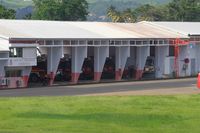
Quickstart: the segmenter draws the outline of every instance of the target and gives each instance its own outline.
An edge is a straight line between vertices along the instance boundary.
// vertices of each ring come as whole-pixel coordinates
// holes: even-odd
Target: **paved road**
[[[9,97],[40,96],[65,96],[86,95],[144,95],[148,94],[151,95],[156,94],[160,95],[165,94],[173,94],[200,93],[200,92],[196,87],[196,79],[194,78],[189,78],[187,79],[166,80],[150,81],[131,82],[109,83],[96,84],[84,85],[64,86],[44,87],[32,88],[24,89],[2,90],[0,90],[0,96],[3,97]]]

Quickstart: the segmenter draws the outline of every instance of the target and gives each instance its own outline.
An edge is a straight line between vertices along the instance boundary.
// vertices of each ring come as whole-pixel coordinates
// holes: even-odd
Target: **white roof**
[[[18,39],[118,39],[151,38],[187,38],[187,36],[182,34],[155,26],[144,23],[117,23],[95,22],[75,22],[53,21],[49,21],[29,20],[0,20],[0,35],[1,37]]]
[[[163,27],[168,29],[172,31],[176,31],[183,34],[188,35],[200,35],[200,22],[147,22],[145,23],[154,24],[152,25]]]
[[[0,38],[0,52],[4,52],[9,51],[9,47],[10,45],[8,40],[5,40]]]

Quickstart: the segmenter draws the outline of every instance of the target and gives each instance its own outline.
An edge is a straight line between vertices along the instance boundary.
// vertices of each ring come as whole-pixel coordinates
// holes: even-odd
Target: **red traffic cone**
[[[200,73],[198,74],[197,85],[198,89],[200,89]]]

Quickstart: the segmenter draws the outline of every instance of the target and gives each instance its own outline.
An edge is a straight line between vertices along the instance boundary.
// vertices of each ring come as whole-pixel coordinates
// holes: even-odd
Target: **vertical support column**
[[[0,63],[0,78],[5,77],[5,72],[4,68],[6,65],[7,61],[5,60],[1,60]]]
[[[123,46],[121,47],[116,47],[115,50],[115,61],[116,59],[115,64],[115,80],[119,81],[120,79],[121,81],[123,73],[128,57],[130,57],[130,46]]]
[[[190,74],[189,68],[185,68],[187,69],[183,70],[184,63],[185,65],[184,60],[185,58],[189,58],[189,52],[188,54],[189,50],[188,52],[188,46],[180,46],[179,49],[178,66],[179,64],[179,75],[180,77],[189,76]]]
[[[28,87],[28,84],[29,76],[31,72],[32,67],[24,67],[22,73],[23,87]]]
[[[1,79],[5,77],[5,71],[4,67],[6,66],[7,62],[7,60],[1,60],[0,63],[0,80],[3,80]],[[3,86],[2,87],[0,83],[0,89],[4,87]]]
[[[87,56],[87,46],[80,46],[76,47],[72,47],[72,83],[77,83],[81,72],[82,66],[84,62],[84,60]]]
[[[99,47],[94,47],[94,80],[98,82],[100,81],[104,65],[107,57],[109,57],[109,46],[101,46]]]
[[[0,78],[6,77],[5,76],[5,66],[7,65],[8,61],[7,59],[5,60],[0,60]],[[3,52],[1,53],[3,56],[1,58],[9,58],[9,52]]]
[[[165,59],[169,54],[169,46],[156,46],[155,49],[155,70],[156,68],[155,74],[156,78],[163,78],[164,70],[164,66],[166,65],[170,65],[168,64],[164,64]]]
[[[194,76],[198,74],[198,59],[199,57],[197,53],[196,54],[197,51],[196,50],[200,48],[195,44],[191,44],[189,45],[188,46],[188,56],[190,60],[189,64],[189,68],[188,68],[190,72],[190,76]]]
[[[136,80],[138,80],[142,78],[143,73],[147,57],[150,56],[150,46],[140,46],[142,47],[137,47],[136,54]]]
[[[63,49],[62,51],[63,47],[61,46],[57,46],[59,47],[48,47],[47,50],[47,73],[49,78],[50,76],[50,80],[49,85],[52,85],[54,81],[55,75],[57,71],[60,60],[62,57],[62,53]],[[61,42],[57,42],[61,44],[63,43]]]
[[[195,44],[196,49],[195,54],[196,54],[197,66],[197,72],[200,72],[200,51],[199,53],[200,49],[200,45]]]

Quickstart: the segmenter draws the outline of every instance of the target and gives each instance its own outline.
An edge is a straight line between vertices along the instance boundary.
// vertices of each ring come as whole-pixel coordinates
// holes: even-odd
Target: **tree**
[[[137,21],[158,21],[162,20],[164,15],[165,9],[165,7],[159,7],[161,6],[156,7],[148,4],[144,4],[146,5],[143,5],[135,9],[136,14],[137,18]]]
[[[168,11],[168,16],[167,20],[174,21],[200,21],[200,4],[199,0],[173,0],[172,2],[167,5]]]
[[[107,16],[110,17],[113,22],[129,22],[129,21],[130,20],[126,18],[132,18],[130,19],[134,21],[130,21],[130,22],[141,21],[200,21],[200,1],[198,0],[171,0],[173,1],[166,5],[156,6],[151,5],[147,4],[141,6],[133,10],[128,9],[122,12],[118,11],[114,8],[113,7],[109,8],[108,13],[107,11]]]
[[[107,14],[107,15],[111,20],[113,22],[122,22],[123,21],[121,17],[121,13],[115,9],[116,8],[112,6],[108,9]]]
[[[129,8],[127,9],[126,10],[122,12],[122,17],[124,21],[125,22],[132,23],[136,21],[136,17],[134,12]]]
[[[11,9],[6,9],[4,6],[0,5],[0,18],[3,19],[15,19],[15,14],[16,14],[15,10]]]
[[[129,8],[124,11],[121,12],[116,10],[115,7],[111,6],[108,10],[107,12],[107,16],[111,19],[112,22],[127,22],[127,23],[131,22],[135,22],[135,16],[133,12]]]
[[[51,20],[56,20],[73,21],[82,21],[87,19],[88,11],[87,12],[88,6],[88,2],[87,4],[86,0],[33,0],[33,1],[35,5],[35,11],[33,15],[33,19]]]

